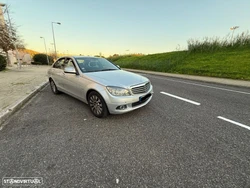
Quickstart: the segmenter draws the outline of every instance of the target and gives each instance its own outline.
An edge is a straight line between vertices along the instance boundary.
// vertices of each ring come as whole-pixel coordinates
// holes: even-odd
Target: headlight
[[[107,89],[109,92],[111,94],[115,96],[130,96],[131,94],[129,90],[124,88],[109,86],[108,85]]]

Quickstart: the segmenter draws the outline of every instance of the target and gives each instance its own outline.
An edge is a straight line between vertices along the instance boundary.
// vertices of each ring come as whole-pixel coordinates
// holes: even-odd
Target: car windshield
[[[87,57],[75,57],[75,59],[77,62],[79,67],[83,73],[89,72],[106,71],[119,70],[119,68],[107,60],[103,58]]]

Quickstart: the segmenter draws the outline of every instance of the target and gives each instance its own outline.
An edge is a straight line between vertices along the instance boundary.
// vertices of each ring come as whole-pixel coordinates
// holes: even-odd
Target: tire
[[[54,94],[59,94],[60,92],[57,88],[56,84],[55,83],[51,78],[50,80],[50,85],[51,89]]]
[[[102,118],[107,116],[108,114],[108,109],[105,102],[103,98],[100,94],[95,91],[93,91],[89,93],[88,98],[88,104],[90,109],[93,114],[94,115],[99,118]]]

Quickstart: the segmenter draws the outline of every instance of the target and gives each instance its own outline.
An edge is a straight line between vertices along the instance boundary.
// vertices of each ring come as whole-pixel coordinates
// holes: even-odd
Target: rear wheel
[[[98,93],[94,91],[92,91],[88,96],[88,104],[92,113],[97,117],[100,118],[106,117],[108,114],[108,110],[105,102],[102,96]]]
[[[54,94],[59,94],[60,92],[57,88],[57,87],[53,80],[51,79],[50,78],[50,83],[51,89]]]

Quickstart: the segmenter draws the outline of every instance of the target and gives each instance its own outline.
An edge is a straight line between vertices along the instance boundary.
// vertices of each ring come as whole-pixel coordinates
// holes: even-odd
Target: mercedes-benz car
[[[84,56],[72,56],[68,57],[62,57],[57,60],[48,71],[49,82],[53,93],[56,94],[63,92],[76,98],[88,104],[91,111],[95,116],[101,118],[106,116],[109,114],[122,114],[137,109],[146,105],[152,99],[153,93],[153,87],[149,79],[143,76],[130,72],[122,70],[117,66],[104,58]]]

